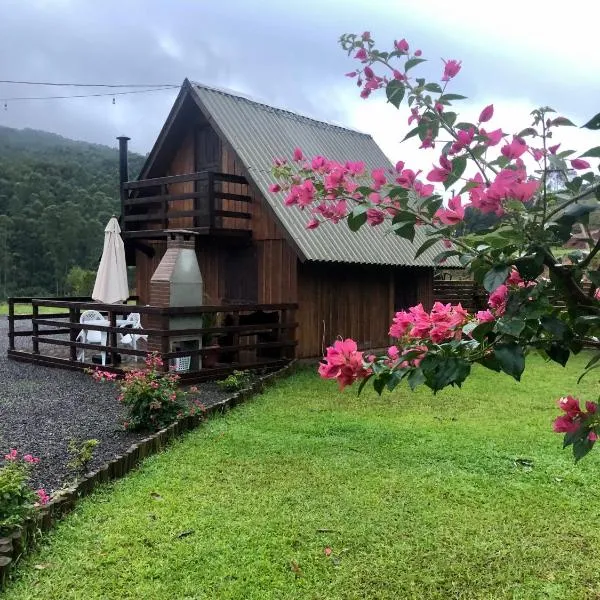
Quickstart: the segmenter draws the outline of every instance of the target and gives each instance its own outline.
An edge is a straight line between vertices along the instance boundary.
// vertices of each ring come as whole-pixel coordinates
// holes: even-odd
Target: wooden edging
[[[209,407],[203,413],[184,417],[165,428],[133,444],[123,453],[96,470],[89,472],[72,487],[63,490],[46,505],[38,510],[35,515],[6,537],[0,537],[0,592],[9,580],[10,572],[23,556],[34,548],[42,533],[50,529],[53,524],[74,508],[78,499],[88,495],[99,485],[121,478],[137,467],[143,459],[163,450],[177,437],[186,432],[195,429],[211,415],[223,413],[252,396],[262,392],[266,386],[283,377],[289,375],[295,364],[295,360],[280,369],[258,378],[252,385]]]

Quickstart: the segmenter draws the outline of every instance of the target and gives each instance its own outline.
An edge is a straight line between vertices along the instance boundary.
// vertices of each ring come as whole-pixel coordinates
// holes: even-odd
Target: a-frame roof
[[[372,227],[365,225],[357,232],[353,232],[344,224],[325,223],[315,230],[306,230],[309,213],[283,205],[284,195],[269,192],[269,184],[276,183],[270,171],[275,157],[291,157],[294,147],[300,147],[307,156],[321,155],[339,161],[362,160],[368,170],[392,167],[389,160],[369,135],[270,106],[235,93],[206,86],[186,80],[163,129],[140,174],[140,179],[148,176],[183,103],[191,97],[218,134],[233,148],[251,180],[259,190],[281,226],[292,240],[302,260],[404,266],[434,266],[433,257],[443,249],[437,244],[415,259],[416,250],[426,238],[424,232],[417,230],[413,244],[390,233],[385,226]]]

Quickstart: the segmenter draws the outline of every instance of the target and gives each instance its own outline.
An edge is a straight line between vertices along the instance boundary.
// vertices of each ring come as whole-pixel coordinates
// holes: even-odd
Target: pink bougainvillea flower
[[[415,173],[412,169],[404,169],[399,175],[396,179],[398,185],[406,189],[413,187],[415,181],[420,171]]]
[[[396,69],[394,69],[392,73],[393,73],[393,75],[394,79],[398,80],[403,81],[406,79],[406,75]]]
[[[417,121],[417,123],[421,121],[421,116],[418,111],[418,108],[414,107],[412,108],[411,109],[411,115],[408,119],[408,125],[411,125],[413,121]]]
[[[479,122],[481,123],[489,121],[493,116],[494,112],[494,108],[493,104],[491,104],[487,106],[481,111],[479,118]]]
[[[457,75],[461,68],[461,62],[453,59],[448,60],[443,60],[444,64],[444,70],[443,75],[441,81],[448,81],[453,78]]]
[[[398,161],[395,165],[395,170],[398,174],[399,173],[403,170],[405,166],[405,162],[403,161]]]
[[[570,417],[573,418],[580,415],[582,412],[580,406],[580,400],[572,396],[568,395],[568,396],[560,398],[557,403],[559,408],[564,412]]]
[[[303,156],[302,150],[298,147],[296,147],[293,152],[293,160],[297,162],[302,161],[304,157]]]
[[[281,189],[280,185],[276,184],[271,184],[269,187],[269,191],[272,193],[276,193],[280,191],[281,191]]]
[[[478,311],[476,314],[476,318],[479,322],[483,323],[484,322],[490,322],[495,320],[495,317],[493,313],[488,309],[482,311]]]
[[[340,389],[352,384],[358,379],[362,379],[369,374],[369,370],[365,368],[364,364],[363,353],[358,351],[356,341],[349,339],[344,340],[337,340],[332,346],[328,347],[324,358],[324,362],[320,364],[318,371],[322,378],[337,379]]]
[[[598,440],[598,436],[594,431],[590,431],[588,434],[587,438],[590,442],[594,442]]]
[[[368,59],[368,55],[366,49],[364,48],[359,48],[354,57],[354,58],[358,59],[362,61],[366,61]]]
[[[422,55],[422,51],[420,49],[416,49],[414,53],[415,57],[420,57]]]
[[[502,139],[504,134],[501,129],[499,129],[489,132],[482,128],[479,132],[481,136],[486,138],[485,146],[494,146],[498,144]]]
[[[365,31],[364,33],[363,31],[362,37],[363,41],[367,41],[371,39],[371,35],[369,31]]]
[[[372,208],[368,208],[366,212],[368,224],[372,226],[376,226],[382,223],[385,219],[384,213],[380,210]]]
[[[567,415],[561,415],[554,420],[553,425],[553,431],[559,433],[570,433],[575,432],[579,428],[580,424]]]
[[[423,184],[420,180],[415,180],[413,186],[414,190],[420,197],[424,198],[428,198],[433,194],[434,190],[434,184]]]
[[[527,151],[528,147],[524,140],[521,138],[514,136],[512,142],[507,144],[501,148],[501,152],[503,156],[512,160],[519,158],[521,155]]]
[[[544,153],[543,149],[530,148],[530,151],[534,159],[535,160],[539,162],[543,157]]]
[[[405,38],[395,41],[394,44],[396,50],[400,52],[405,54],[408,53],[409,49],[409,45]]]
[[[39,463],[40,459],[31,455],[32,454],[28,454],[23,456],[23,460],[28,463],[32,464],[36,464]]]
[[[448,201],[448,208],[439,208],[435,215],[444,225],[455,225],[464,220],[465,213],[465,209],[462,205],[462,201],[460,196],[455,196]]]
[[[373,182],[373,189],[377,190],[387,183],[385,172],[383,168],[379,168],[372,171],[371,175]]]
[[[319,226],[320,222],[315,218],[311,218],[306,225],[306,228],[310,230],[314,230],[315,229]]]
[[[434,166],[433,170],[429,172],[427,176],[427,180],[433,182],[444,182],[448,177],[452,171],[452,164],[448,158],[444,155],[440,155],[440,167]]]
[[[551,153],[549,154],[555,155],[561,145],[560,143],[549,147],[548,150]]]
[[[373,71],[370,66],[366,66],[363,70],[364,75],[369,81],[369,79],[373,79],[375,76]]]
[[[434,141],[433,143],[432,131],[428,130],[424,139],[419,147],[421,149],[434,148],[435,146]]]
[[[585,406],[586,404],[586,409],[588,413],[594,414],[597,412],[598,406],[596,403],[590,401],[586,401]]]
[[[584,160],[577,158],[579,159],[574,159],[570,161],[572,168],[578,170],[586,169],[590,167],[590,163]]]

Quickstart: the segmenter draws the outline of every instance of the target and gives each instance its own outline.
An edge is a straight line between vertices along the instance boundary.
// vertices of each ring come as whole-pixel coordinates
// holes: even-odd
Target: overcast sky
[[[528,125],[528,112],[534,107],[547,103],[580,124],[600,111],[600,53],[597,48],[599,5],[594,2],[577,4],[577,13],[566,2],[522,0],[501,2],[417,0],[219,0],[0,0],[0,80],[18,80],[96,83],[180,84],[185,77],[213,86],[238,90],[272,104],[371,133],[393,160],[414,157],[413,149],[398,145],[407,129],[405,112],[400,114],[381,100],[360,100],[356,86],[343,74],[354,66],[336,43],[340,33],[370,31],[380,47],[390,46],[393,40],[404,37],[430,59],[424,73],[437,78],[442,69],[441,57],[461,59],[463,67],[451,90],[469,95],[463,110],[474,117],[489,102],[496,104],[496,125],[512,131]],[[35,101],[8,101],[6,111],[0,104],[0,125],[41,129],[77,139],[113,145],[118,134],[130,135],[132,149],[145,153],[150,149],[177,93],[166,91],[127,96],[99,98]],[[0,84],[0,97],[76,94],[82,90]],[[587,132],[569,131],[566,138],[574,143],[597,145]]]

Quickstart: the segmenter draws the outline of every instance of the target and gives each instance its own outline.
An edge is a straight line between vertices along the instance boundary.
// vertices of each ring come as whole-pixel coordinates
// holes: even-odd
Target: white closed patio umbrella
[[[113,216],[105,229],[104,247],[92,294],[92,298],[97,301],[110,304],[125,301],[129,296],[126,261],[124,244],[120,234],[120,229],[117,218]]]

